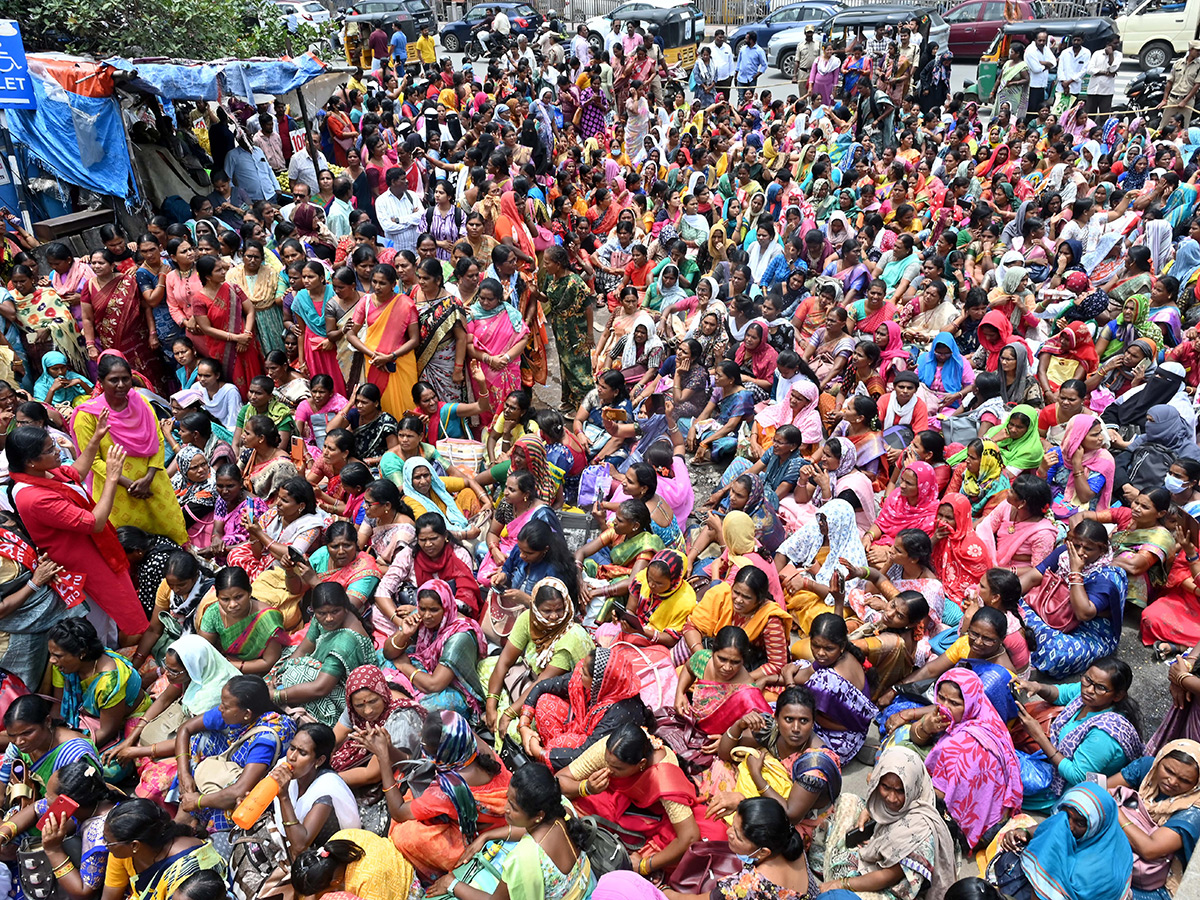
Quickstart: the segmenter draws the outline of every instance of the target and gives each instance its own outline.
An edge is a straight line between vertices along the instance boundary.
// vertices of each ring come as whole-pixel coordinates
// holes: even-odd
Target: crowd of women
[[[0,695],[4,701],[0,851],[17,895],[78,900],[253,898],[599,900],[855,898],[1169,900],[1200,839],[1200,557],[1199,336],[1185,325],[1199,289],[1198,129],[1088,116],[1070,94],[1027,112],[1002,99],[987,125],[929,69],[949,62],[915,33],[849,48],[850,70],[813,64],[823,79],[784,99],[763,91],[734,106],[699,75],[695,101],[660,107],[656,40],[634,28],[597,59],[572,59],[550,78],[517,55],[420,83],[385,66],[327,103],[319,130],[338,165],[290,183],[291,203],[239,206],[221,177],[185,223],[158,216],[133,244],[114,226],[85,260],[60,243],[16,259],[0,307],[4,488],[0,492]],[[1125,657],[1137,632],[1164,665],[1143,674],[1171,702],[1162,722],[1144,722]],[[220,113],[224,128],[278,134],[289,121],[245,108]],[[265,808],[248,808],[264,786],[278,793]],[[877,132],[891,107],[896,133]]]

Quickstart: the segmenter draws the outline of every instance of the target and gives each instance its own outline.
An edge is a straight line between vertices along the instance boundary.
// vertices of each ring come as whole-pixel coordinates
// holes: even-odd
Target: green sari
[[[331,727],[338,721],[345,709],[345,682],[350,672],[359,666],[376,663],[376,652],[372,639],[347,628],[325,631],[315,618],[311,623],[305,638],[314,644],[312,655],[302,657],[291,656],[279,661],[272,669],[268,680],[280,690],[310,682],[322,673],[334,675],[338,683],[326,695],[303,704],[307,712],[319,721]]]
[[[584,281],[575,273],[568,273],[558,278],[552,277],[544,267],[538,275],[538,288],[550,301],[547,313],[550,318],[560,363],[563,403],[577,409],[582,404],[592,385],[590,351],[594,337],[589,331],[586,310],[595,305],[595,296]]]
[[[217,636],[223,653],[227,656],[243,661],[261,658],[271,638],[278,638],[282,647],[287,647],[289,643],[282,616],[277,609],[268,607],[228,626],[223,622],[218,605],[214,603],[204,611],[200,625],[200,630]]]

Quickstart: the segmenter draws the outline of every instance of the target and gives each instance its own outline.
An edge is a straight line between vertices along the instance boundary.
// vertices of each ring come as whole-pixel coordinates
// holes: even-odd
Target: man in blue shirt
[[[392,22],[393,33],[389,41],[392,54],[394,68],[398,77],[402,77],[401,73],[405,71],[407,63],[407,39],[402,30],[399,22]]]
[[[744,103],[753,90],[759,76],[767,71],[767,62],[765,54],[757,45],[757,35],[751,31],[738,55],[736,66],[736,76],[738,85],[741,89],[740,102]]]

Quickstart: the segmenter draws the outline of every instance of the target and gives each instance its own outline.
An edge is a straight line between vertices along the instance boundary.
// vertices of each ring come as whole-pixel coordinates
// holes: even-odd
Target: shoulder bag
[[[236,749],[257,734],[265,733],[271,735],[276,745],[276,757],[279,753],[280,745],[278,737],[274,736],[268,728],[262,726],[249,729],[220,754],[204,759],[193,768],[193,780],[199,793],[208,793],[222,790],[231,786],[241,777],[244,767],[232,761],[232,756]]]

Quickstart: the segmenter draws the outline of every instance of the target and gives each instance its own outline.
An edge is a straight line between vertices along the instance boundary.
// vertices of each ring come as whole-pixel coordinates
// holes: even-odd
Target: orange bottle
[[[231,817],[234,824],[239,828],[246,830],[251,829],[264,812],[271,804],[279,793],[280,785],[273,777],[267,775],[252,789],[234,811]]]

